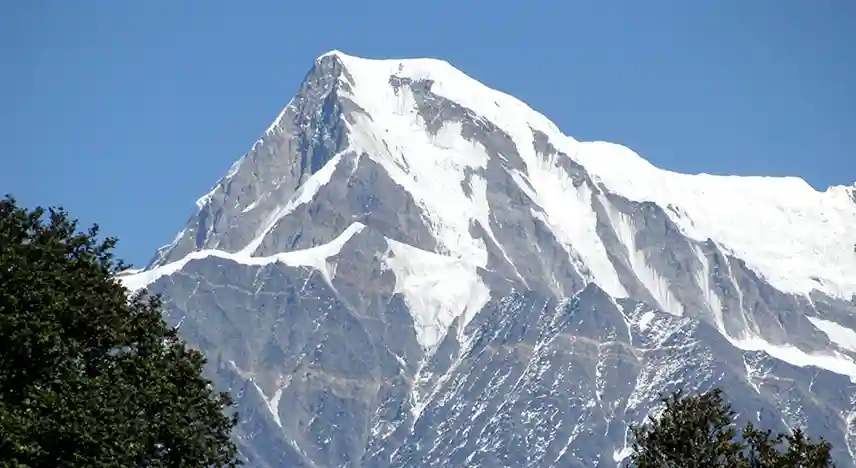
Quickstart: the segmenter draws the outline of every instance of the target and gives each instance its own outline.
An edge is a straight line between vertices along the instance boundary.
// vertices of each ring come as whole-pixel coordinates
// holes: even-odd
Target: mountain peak
[[[472,289],[482,281],[476,271],[504,272],[498,276],[524,287],[569,297],[585,284],[596,283],[611,296],[641,299],[675,315],[685,315],[687,306],[664,275],[666,265],[653,266],[650,238],[675,237],[661,251],[683,250],[687,269],[705,277],[715,270],[711,258],[722,256],[740,259],[747,271],[782,293],[805,296],[815,291],[847,301],[856,293],[856,208],[847,190],[818,192],[800,178],[746,177],[681,174],[659,169],[627,147],[606,142],[580,142],[561,133],[548,119],[517,99],[485,86],[443,61],[431,59],[364,59],[333,51],[322,55],[274,126],[198,203],[198,210],[172,244],[161,250],[152,266],[177,271],[190,254],[231,258],[277,258],[280,253],[306,250],[331,243],[356,222],[402,247],[397,254],[464,272],[458,282]],[[433,338],[420,340],[424,347],[434,346],[450,323],[474,307],[431,299],[432,306],[413,292],[414,314]],[[736,317],[709,316],[719,329],[738,336],[754,326],[741,308]],[[390,260],[400,277],[414,265]],[[556,257],[533,267],[531,261],[546,252]],[[713,283],[700,280],[695,287],[706,291]],[[509,235],[508,226],[517,226],[518,237]]]
[[[255,229],[278,221],[290,202],[276,198],[298,196],[303,204],[313,193],[308,187],[317,187],[336,170],[329,161],[354,160],[339,153],[366,154],[398,184],[414,194],[424,210],[445,210],[427,208],[438,200],[447,200],[452,191],[460,192],[458,204],[469,204],[471,188],[462,189],[456,180],[476,181],[467,173],[482,171],[497,160],[503,173],[514,178],[514,184],[542,209],[555,213],[547,216],[552,230],[584,233],[596,228],[594,224],[580,231],[576,222],[563,213],[563,198],[571,195],[564,184],[569,166],[578,166],[578,177],[591,179],[587,191],[622,197],[632,203],[651,203],[661,208],[675,228],[696,242],[714,241],[724,251],[744,259],[752,269],[782,290],[805,295],[816,289],[840,298],[856,295],[856,260],[852,247],[856,242],[856,207],[851,190],[817,191],[798,177],[746,177],[676,173],[658,168],[625,146],[603,142],[580,142],[562,133],[550,120],[520,100],[482,84],[444,61],[430,58],[384,59],[360,58],[335,49],[320,56],[298,92],[261,139],[198,204],[197,218],[206,223],[212,222],[207,205],[216,195],[242,198],[216,213],[225,224],[218,232],[190,227],[183,233],[185,247],[163,257],[175,261],[192,250],[217,246],[233,252],[247,247],[251,234],[225,236],[226,225]],[[600,242],[575,235],[564,239],[591,254],[582,254],[594,270],[613,271],[601,253],[603,247],[579,247]],[[476,215],[435,221],[443,226],[457,225],[448,236],[468,238],[466,231]],[[422,180],[448,180],[451,186],[434,194]],[[236,192],[235,177],[249,158],[256,162],[244,166],[246,186]],[[612,279],[605,288],[618,296],[626,292]],[[459,255],[461,244],[449,237],[447,248]],[[261,240],[264,229],[251,235]],[[615,277],[615,273],[602,273],[598,277]],[[414,160],[413,152],[425,155]],[[261,180],[274,185],[262,187]]]
[[[626,452],[628,424],[641,422],[658,401],[658,393],[678,387],[699,390],[716,383],[738,398],[741,415],[764,409],[775,424],[801,424],[805,413],[840,451],[837,458],[850,460],[847,428],[825,423],[856,418],[852,400],[856,375],[856,305],[849,300],[856,291],[856,206],[849,190],[816,191],[800,179],[679,174],[658,168],[625,146],[574,140],[522,101],[476,81],[444,61],[432,59],[365,59],[333,51],[318,57],[293,98],[263,137],[201,198],[185,227],[144,271],[127,272],[119,278],[130,287],[165,293],[169,320],[216,362],[221,384],[238,389],[250,419],[242,420],[239,440],[260,466],[413,466],[418,463],[447,466],[606,466]]]
[[[406,67],[452,67],[447,60],[436,58],[430,58],[426,57],[422,58],[415,57],[395,58],[376,58],[362,57],[349,54],[337,49],[334,49],[318,56],[315,61],[317,63],[332,58],[338,60],[344,64],[358,67],[361,66],[383,66],[387,67],[391,66],[395,68],[401,65],[402,69]]]

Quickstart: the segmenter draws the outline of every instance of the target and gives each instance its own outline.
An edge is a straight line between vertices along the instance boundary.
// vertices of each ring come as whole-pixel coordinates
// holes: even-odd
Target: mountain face
[[[168,320],[209,357],[209,376],[235,396],[242,419],[235,435],[241,454],[253,467],[614,467],[629,454],[629,427],[657,410],[660,392],[724,389],[741,417],[779,431],[798,425],[832,442],[839,467],[856,465],[856,186],[816,191],[800,179],[676,174],[656,168],[624,146],[575,141],[522,102],[485,86],[439,60],[367,60],[332,51],[317,59],[294,98],[251,150],[197,203],[195,212],[171,244],[160,249],[145,270],[121,277],[128,287],[164,294]]]

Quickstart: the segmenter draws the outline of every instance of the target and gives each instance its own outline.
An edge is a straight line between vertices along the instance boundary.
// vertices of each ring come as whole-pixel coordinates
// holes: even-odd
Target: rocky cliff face
[[[195,212],[173,243],[160,249],[145,271],[122,277],[128,286],[165,294],[168,317],[190,343],[207,353],[214,382],[236,395],[242,419],[236,435],[241,454],[256,467],[588,467],[617,465],[629,452],[628,425],[642,420],[657,407],[659,392],[725,389],[741,416],[779,430],[798,424],[833,443],[839,466],[853,466],[856,439],[856,187],[834,187],[818,193],[801,180],[675,174],[655,168],[628,149],[612,144],[579,142],[562,134],[551,122],[516,99],[484,86],[438,60],[367,60],[333,52],[318,58],[295,97],[266,133],[198,203]]]

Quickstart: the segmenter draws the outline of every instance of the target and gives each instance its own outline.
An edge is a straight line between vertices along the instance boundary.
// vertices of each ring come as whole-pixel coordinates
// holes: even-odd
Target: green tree
[[[663,399],[664,407],[660,417],[651,416],[646,424],[631,428],[634,439],[629,467],[643,468],[834,468],[830,455],[831,445],[822,439],[815,441],[810,440],[801,429],[796,429],[791,433],[773,435],[772,431],[756,429],[750,421],[742,430],[739,439],[735,421],[735,414],[720,388],[709,392],[687,397],[679,391]]]
[[[114,238],[97,241],[98,226],[78,233],[77,223],[61,208],[27,210],[18,206],[10,196],[0,200],[0,463],[12,467],[180,467],[235,466],[239,464],[230,435],[238,416],[223,413],[233,404],[229,394],[215,392],[201,373],[206,358],[179,339],[176,332],[163,322],[160,298],[140,293],[128,298],[128,291],[114,278],[128,266],[113,257]]]
[[[789,434],[781,433],[774,436],[770,430],[763,431],[754,427],[751,423],[747,423],[743,431],[747,455],[744,466],[751,468],[766,468],[770,467],[783,468],[823,468],[834,467],[831,457],[831,445],[825,440],[812,441],[799,427]]]

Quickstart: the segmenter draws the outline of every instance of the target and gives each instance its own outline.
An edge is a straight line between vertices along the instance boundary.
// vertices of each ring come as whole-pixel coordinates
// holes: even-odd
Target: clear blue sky
[[[206,1],[12,0],[0,2],[0,158],[0,192],[14,194],[24,205],[63,205],[87,224],[98,221],[106,233],[120,237],[120,255],[140,266],[183,226],[197,199],[247,150],[289,100],[315,57],[331,49],[368,57],[440,57],[481,81],[522,99],[554,120],[566,133],[580,139],[613,141],[628,145],[659,166],[678,171],[762,175],[800,175],[817,188],[856,182],[856,0],[579,1],[545,2],[421,1]]]

